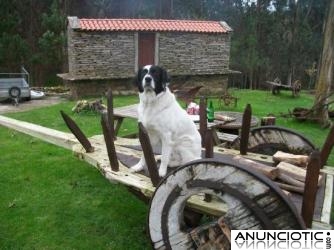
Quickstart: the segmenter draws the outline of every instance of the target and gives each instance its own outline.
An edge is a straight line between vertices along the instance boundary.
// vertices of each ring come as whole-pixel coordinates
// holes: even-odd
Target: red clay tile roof
[[[224,22],[212,21],[183,20],[174,20],[152,19],[78,19],[79,23],[78,27],[80,30],[93,31],[140,31],[179,32],[188,32],[211,33],[226,33],[232,31],[230,27]]]

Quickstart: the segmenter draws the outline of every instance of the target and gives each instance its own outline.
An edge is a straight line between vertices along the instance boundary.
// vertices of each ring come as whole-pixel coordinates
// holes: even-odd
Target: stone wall
[[[101,97],[105,95],[109,88],[113,89],[112,90],[114,95],[133,95],[137,94],[137,89],[133,83],[133,78],[129,79],[104,79],[86,80],[66,81],[64,82],[66,87],[70,88],[70,97],[75,100],[79,99],[83,97],[90,97],[94,96]]]
[[[225,74],[229,68],[230,44],[230,34],[213,34],[191,33],[160,33],[159,42],[159,64],[163,66],[167,69],[174,75],[195,75],[218,74]]]
[[[103,79],[87,80],[65,81],[65,86],[70,89],[71,97],[73,99],[79,99],[86,96],[104,96],[108,89],[111,88],[114,95],[134,95],[138,93],[137,88],[134,84],[134,78],[128,78],[126,79]],[[171,82],[169,86],[171,90],[184,89],[191,88],[197,86],[203,86],[200,91],[199,95],[211,96],[212,95],[222,95],[226,91],[228,78],[227,75],[213,75],[179,76],[171,75]]]
[[[135,67],[135,42],[134,33],[128,32],[80,32],[69,29],[68,45],[69,67],[69,74],[76,78],[84,78],[88,79],[99,78],[127,78],[134,75]]]
[[[66,85],[71,89],[72,97],[76,99],[82,96],[97,95],[102,95],[110,86],[116,94],[134,93],[135,91],[131,83],[135,74],[137,63],[138,48],[137,43],[138,35],[134,32],[86,32],[74,30],[70,28],[68,30],[68,47],[69,73],[64,77]],[[205,86],[200,90],[204,94],[220,93],[225,87],[227,79],[226,75],[229,69],[230,33],[226,34],[213,34],[170,32],[162,32],[157,34],[159,43],[157,46],[159,65],[163,66],[169,72],[173,80],[171,86],[182,87],[191,87],[199,85]]]

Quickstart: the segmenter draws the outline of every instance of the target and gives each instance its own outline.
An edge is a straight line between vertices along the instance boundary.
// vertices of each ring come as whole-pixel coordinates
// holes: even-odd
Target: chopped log
[[[282,179],[282,175],[286,175],[294,179],[305,183],[306,176],[306,172],[307,170],[291,164],[286,162],[280,162],[277,166],[276,168],[279,170],[278,173],[278,178]],[[319,175],[318,182],[318,186],[320,186],[322,182],[323,176],[321,175]]]
[[[302,167],[306,167],[308,163],[309,159],[309,157],[305,155],[298,155],[287,153],[281,151],[277,151],[273,156],[273,161],[276,162],[285,162],[290,163],[294,165],[297,165]]]
[[[303,188],[305,187],[305,183],[296,179],[295,179],[292,177],[288,175],[283,173],[279,173],[279,174],[278,178],[286,183],[297,187],[301,187]]]
[[[262,164],[258,162],[253,161],[249,159],[244,158],[240,156],[236,156],[232,157],[232,159],[237,161],[241,164],[246,166],[252,169],[265,175],[271,179],[273,180],[277,178],[279,173],[278,169],[273,167],[268,166],[264,164]]]
[[[289,191],[290,191],[303,194],[304,193],[304,189],[303,187],[299,187],[283,183],[279,182],[275,182],[278,186],[284,190]]]
[[[300,181],[305,182],[306,172],[306,170],[302,168],[296,166],[292,164],[285,162],[281,162],[277,165],[277,169],[279,170],[279,175],[284,174],[285,174],[295,179]]]

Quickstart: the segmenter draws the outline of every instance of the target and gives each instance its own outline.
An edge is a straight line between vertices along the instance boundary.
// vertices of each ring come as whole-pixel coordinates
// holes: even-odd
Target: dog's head
[[[150,92],[154,91],[156,95],[166,90],[167,84],[168,86],[169,78],[167,72],[162,68],[158,66],[150,65],[146,65],[138,71],[135,83],[137,86],[140,93],[146,92]]]

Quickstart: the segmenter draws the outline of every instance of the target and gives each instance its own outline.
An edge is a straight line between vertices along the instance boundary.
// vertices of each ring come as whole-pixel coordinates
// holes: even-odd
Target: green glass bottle
[[[214,120],[214,109],[212,101],[210,101],[209,106],[207,110],[207,118],[208,122],[213,122]]]

